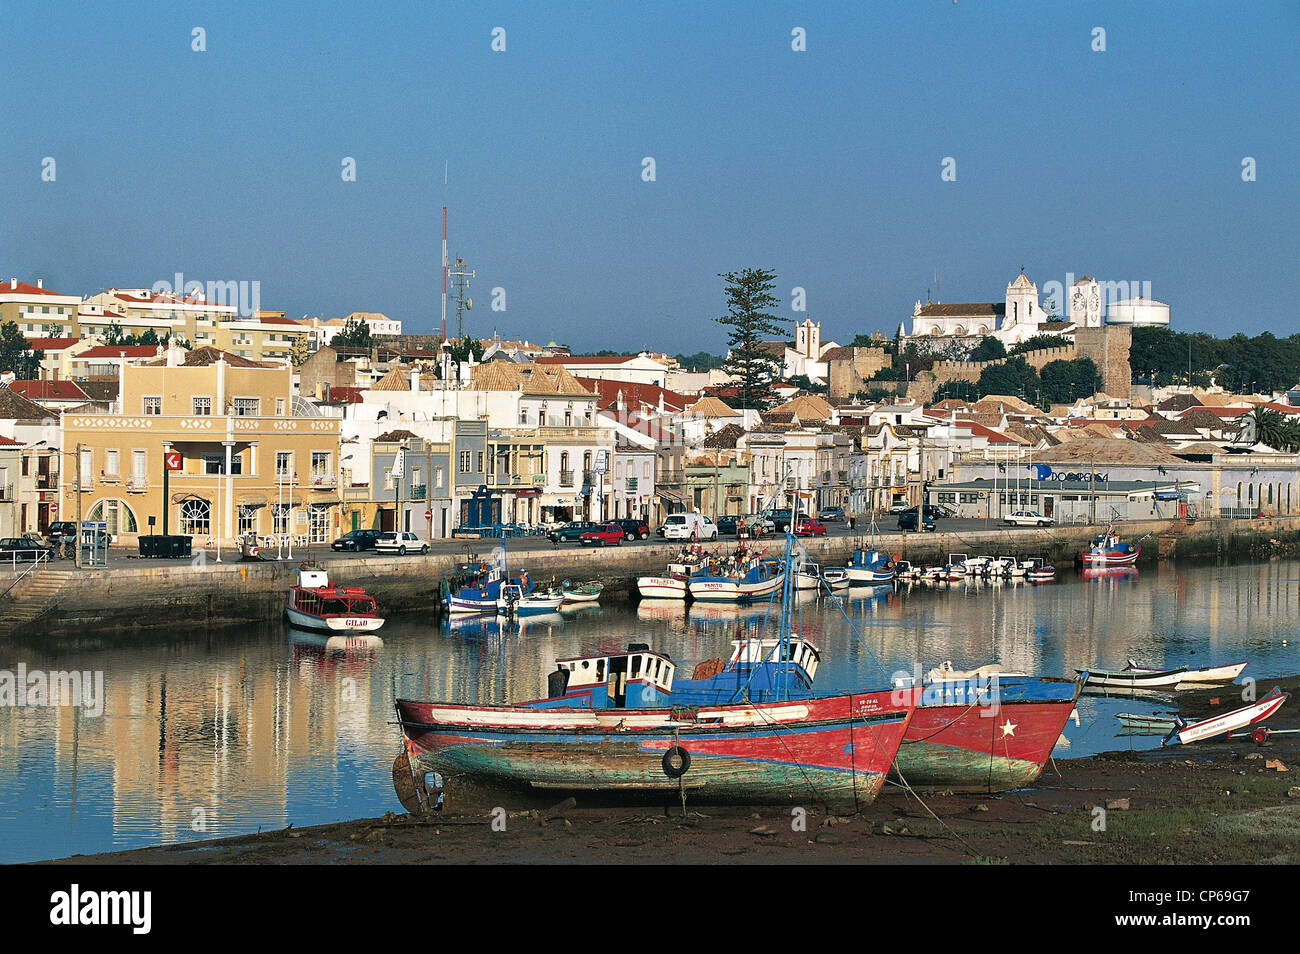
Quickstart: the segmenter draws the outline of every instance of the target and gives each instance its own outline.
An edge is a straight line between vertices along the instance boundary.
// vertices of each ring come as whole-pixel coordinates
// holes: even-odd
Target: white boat
[[[1175,717],[1174,729],[1162,740],[1162,745],[1185,744],[1215,737],[1267,719],[1280,709],[1290,695],[1275,686],[1270,692],[1255,703],[1230,712],[1194,723],[1188,724],[1180,717]]]
[[[835,592],[847,590],[851,583],[847,569],[838,567],[831,567],[822,569],[822,579],[830,591]]]
[[[338,587],[331,584],[326,571],[321,566],[304,564],[299,567],[297,585],[291,587],[285,611],[291,624],[299,628],[332,632],[375,632],[384,625],[385,620],[376,614],[375,600],[360,587]]]
[[[1248,662],[1217,667],[1194,669],[1183,667],[1160,669],[1138,666],[1134,660],[1129,659],[1124,670],[1088,669],[1088,688],[1153,689],[1174,689],[1183,684],[1209,684],[1230,682],[1239,676]],[[1086,670],[1075,670],[1081,673]]]
[[[522,616],[556,612],[564,602],[564,594],[557,589],[544,592],[540,591],[524,593],[518,584],[507,584],[502,586],[497,606],[498,615],[514,616],[518,617]]]
[[[820,589],[822,584],[822,579],[820,570],[816,564],[805,563],[796,570],[792,582],[793,589],[797,591],[816,591]]]
[[[637,582],[639,594],[645,599],[665,599],[684,600],[688,592],[688,584],[690,577],[702,569],[705,562],[701,559],[694,561],[680,561],[668,563],[665,574],[639,577]]]
[[[594,603],[598,601],[603,590],[603,584],[595,580],[574,584],[566,580],[562,583],[564,605]]]
[[[724,575],[701,574],[692,578],[687,586],[691,597],[698,601],[739,602],[769,596],[782,586],[785,574],[779,561],[768,559],[760,562],[739,575]]]

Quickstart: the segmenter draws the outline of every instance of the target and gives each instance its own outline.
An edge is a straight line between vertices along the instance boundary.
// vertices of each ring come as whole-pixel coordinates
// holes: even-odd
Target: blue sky
[[[0,105],[8,122],[0,147],[0,272],[77,294],[172,280],[261,281],[261,304],[296,316],[382,310],[415,332],[436,330],[442,169],[449,164],[450,250],[477,269],[470,332],[566,342],[576,349],[721,350],[722,271],[772,267],[788,317],[791,288],[806,288],[808,313],[837,341],[879,328],[892,332],[939,275],[943,301],[998,301],[1021,265],[1038,284],[1086,273],[1110,280],[1148,281],[1180,330],[1296,332],[1297,45],[1300,5],[1293,3],[1081,3],[914,0],[850,4],[538,3],[252,4],[8,4],[0,51]],[[940,181],[943,157],[956,159],[957,181]],[[356,158],[357,181],[341,180],[342,158]],[[792,28],[805,28],[807,52],[791,50]],[[206,52],[191,51],[192,28],[206,30]],[[1257,181],[1241,181],[1245,156],[1257,160]],[[56,181],[41,181],[43,157],[56,159]],[[494,287],[505,288],[505,311],[488,308]],[[1094,26],[1105,28],[1106,51],[1092,51]],[[491,51],[496,26],[505,28],[506,52]],[[645,156],[655,158],[656,181],[642,181]]]

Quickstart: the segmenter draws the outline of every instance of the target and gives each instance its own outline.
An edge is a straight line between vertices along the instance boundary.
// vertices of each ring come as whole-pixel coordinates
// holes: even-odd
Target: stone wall
[[[829,391],[828,398],[833,403],[848,400],[855,394],[870,387],[868,382],[879,370],[892,366],[892,356],[882,348],[866,347],[851,347],[851,357],[834,359],[828,362],[829,373],[828,378]]]
[[[1129,398],[1132,378],[1129,356],[1131,344],[1131,329],[1126,326],[1109,325],[1097,328],[1079,328],[1074,332],[1075,348],[1079,356],[1091,358],[1097,366],[1102,381],[1101,390],[1112,397]]]

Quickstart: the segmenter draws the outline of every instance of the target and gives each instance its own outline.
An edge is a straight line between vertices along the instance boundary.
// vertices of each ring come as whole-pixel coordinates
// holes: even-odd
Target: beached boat
[[[481,782],[569,791],[676,793],[688,789],[696,799],[750,803],[784,802],[797,797],[846,808],[866,806],[877,796],[914,710],[917,693],[881,691],[839,692],[788,699],[787,687],[806,688],[806,681],[792,678],[795,669],[816,663],[816,651],[803,641],[787,638],[780,641],[741,641],[733,652],[731,664],[675,685],[676,666],[669,657],[636,643],[623,652],[561,660],[548,680],[549,697],[513,706],[476,706],[395,700],[408,754],[425,770],[472,775]],[[739,693],[749,693],[743,701],[713,702]],[[757,663],[766,671],[755,681]]]
[[[326,570],[318,565],[304,563],[299,566],[297,584],[290,588],[285,613],[292,625],[299,628],[332,632],[375,632],[384,625],[384,619],[376,614],[375,600],[360,587],[340,587],[330,584]]]
[[[603,589],[603,583],[594,580],[575,584],[566,579],[562,584],[563,600],[564,605],[594,603],[598,601]]]
[[[1131,566],[1135,564],[1141,552],[1141,546],[1129,542],[1121,541],[1117,535],[1108,530],[1107,533],[1097,536],[1090,547],[1080,553],[1079,562],[1085,568],[1111,568]]]
[[[1230,712],[1189,724],[1179,716],[1175,716],[1175,725],[1161,745],[1186,744],[1211,738],[1240,729],[1268,718],[1278,711],[1289,697],[1288,693],[1283,693],[1279,687],[1274,687],[1269,693],[1254,703]]]
[[[1119,713],[1116,717],[1120,723],[1121,729],[1129,734],[1140,735],[1165,735],[1176,725],[1173,716],[1163,716],[1126,713]]]
[[[995,665],[959,673],[949,665],[930,671],[922,682],[923,691],[899,752],[893,774],[915,789],[996,793],[1030,784],[1039,777],[1074,708],[1086,677],[1069,679],[1000,671]],[[909,688],[915,680],[902,679],[896,685]]]
[[[1192,670],[1187,667],[1160,669],[1139,666],[1130,658],[1123,670],[1108,670],[1095,668],[1075,671],[1088,674],[1087,688],[1107,689],[1172,690],[1184,683],[1212,683],[1230,682],[1238,677],[1248,662]]]

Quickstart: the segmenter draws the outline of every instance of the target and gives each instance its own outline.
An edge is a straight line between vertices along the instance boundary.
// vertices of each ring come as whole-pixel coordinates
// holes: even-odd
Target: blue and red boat
[[[524,570],[518,577],[509,578],[504,567],[481,562],[476,564],[462,564],[455,572],[444,578],[440,586],[440,595],[445,608],[449,614],[456,615],[496,614],[503,597],[503,587],[509,587],[509,593],[517,598],[525,597],[533,592],[535,585]]]
[[[1117,535],[1109,530],[1104,534],[1097,536],[1090,547],[1080,553],[1079,562],[1084,568],[1112,568],[1134,566],[1141,551],[1141,546],[1130,542],[1121,541]]]

